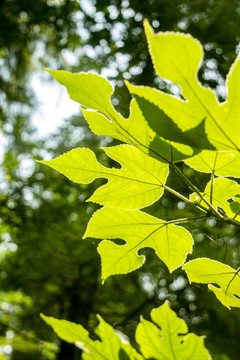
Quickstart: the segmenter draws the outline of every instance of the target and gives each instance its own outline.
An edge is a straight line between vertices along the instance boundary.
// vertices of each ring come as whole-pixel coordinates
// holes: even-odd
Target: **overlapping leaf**
[[[122,169],[108,168],[103,166],[97,161],[95,155],[90,149],[84,148],[77,148],[54,159],[49,161],[42,161],[42,162],[63,174],[73,181],[79,183],[89,183],[99,177],[108,179],[108,183],[97,190],[89,200],[103,205],[127,209],[138,209],[150,205],[160,197],[163,191],[165,182],[168,175],[168,165],[160,162],[146,155],[136,148],[128,145],[122,145],[109,148],[104,148],[105,153],[110,157],[122,165]]]
[[[52,317],[41,315],[44,321],[51,326],[57,335],[62,339],[70,343],[73,343],[83,351],[83,359],[86,360],[131,360],[142,360],[143,358],[131,345],[123,343],[118,335],[113,331],[115,330],[98,315],[99,324],[95,332],[99,336],[102,341],[96,340],[95,341],[90,338],[87,330],[80,325],[64,320],[59,320]]]
[[[76,149],[49,162],[43,162],[64,174],[75,182],[89,183],[98,177],[108,178],[108,183],[97,190],[90,200],[112,208],[103,208],[95,213],[89,223],[85,236],[112,239],[121,239],[126,242],[123,246],[109,240],[102,241],[98,247],[102,262],[102,279],[114,274],[125,274],[141,266],[145,260],[144,256],[138,254],[139,249],[150,246],[171,271],[182,265],[187,255],[192,249],[193,238],[184,228],[158,219],[139,211],[130,211],[122,209],[137,209],[151,204],[161,196],[168,173],[167,165],[182,160],[197,170],[212,173],[212,179],[205,188],[203,195],[216,209],[222,208],[224,216],[238,220],[240,211],[240,186],[233,180],[222,178],[214,178],[214,176],[240,176],[239,158],[240,144],[240,116],[239,88],[240,66],[239,55],[232,67],[227,78],[228,96],[226,102],[219,104],[216,95],[211,89],[203,87],[198,80],[198,70],[203,58],[203,50],[201,44],[190,36],[178,33],[162,33],[154,34],[150,26],[145,22],[146,33],[154,66],[158,75],[178,85],[181,91],[181,99],[154,89],[127,85],[134,97],[130,106],[130,115],[128,119],[123,118],[114,108],[110,100],[113,93],[112,86],[103,78],[95,74],[73,74],[61,71],[49,71],[60,83],[66,86],[71,98],[92,111],[83,109],[83,113],[91,128],[96,134],[110,136],[133,146],[126,145],[103,150],[112,158],[122,165],[122,169],[109,169],[98,163],[93,153],[88,149]],[[239,273],[228,266],[209,259],[196,259],[183,266],[191,281],[219,284],[220,288],[213,285],[208,286],[225,306],[239,306]],[[196,193],[189,197],[195,201]]]
[[[94,213],[89,223],[84,237],[94,237],[102,239],[123,239],[126,243],[123,245],[116,245],[113,241],[105,240],[100,243],[98,247],[98,252],[100,253],[102,262],[102,278],[105,279],[111,275],[118,274],[125,274],[138,268],[144,263],[145,259],[144,255],[138,255],[138,251],[145,247],[150,247],[154,249],[157,255],[166,265],[170,271],[172,271],[183,264],[187,254],[192,251],[193,239],[189,232],[182,227],[168,223],[140,211],[130,211],[117,209],[103,208]]]
[[[227,176],[240,177],[240,153],[237,151],[212,151],[204,150],[200,153],[190,158],[185,160],[186,163],[193,168],[198,171],[209,173],[212,173],[218,176]]]
[[[198,154],[201,149],[205,149],[214,150],[215,148],[208,139],[205,129],[205,117],[199,124],[197,121],[195,126],[194,122],[189,120],[189,125],[186,125],[183,120],[179,121],[177,114],[180,112],[185,120],[187,117],[183,110],[180,111],[173,103],[178,102],[185,105],[184,101],[173,96],[159,91],[153,88],[141,86],[134,86],[126,81],[126,85],[136,101],[145,119],[148,123],[150,128],[157,134],[166,140],[173,141],[183,144],[187,144],[191,146],[193,150],[193,155]],[[178,118],[178,123],[174,122],[172,118],[176,121]],[[169,112],[165,109],[169,107]],[[184,160],[188,159],[190,157],[186,157]],[[190,110],[194,112],[194,109]],[[188,117],[191,117],[190,113]]]
[[[194,282],[199,283],[208,284],[209,289],[213,291],[218,299],[224,306],[229,307],[240,307],[240,274],[234,269],[229,266],[217,261],[206,258],[200,258],[187,262],[183,267],[187,274],[190,282]],[[216,283],[219,287],[215,286]]]
[[[130,115],[127,120],[119,114],[114,108],[110,100],[113,90],[109,82],[103,78],[95,74],[87,73],[74,74],[64,71],[58,71],[48,70],[57,81],[66,87],[71,98],[87,108],[97,110],[98,112],[83,110],[84,115],[89,124],[92,131],[99,135],[105,135],[113,137],[127,143],[135,146],[145,153],[164,162],[174,162],[182,160],[194,154],[192,148],[188,145],[180,144],[175,141],[171,141],[164,139],[159,136],[150,128],[143,115],[135,99],[131,102],[130,109]]]
[[[206,136],[213,146],[220,150],[235,150],[239,151],[240,145],[240,140],[239,136],[240,126],[239,116],[240,112],[238,79],[240,75],[240,66],[239,57],[237,58],[230,71],[227,79],[228,95],[227,101],[223,104],[219,104],[215,94],[211,89],[203,87],[198,80],[197,76],[198,70],[203,58],[203,50],[201,44],[189,35],[167,32],[154,34],[149,24],[145,21],[145,27],[150,51],[154,66],[157,74],[163,78],[170,80],[180,86],[182,95],[185,99],[180,99],[155,89],[128,85],[132,94],[149,101],[157,107],[183,131],[195,129],[191,135],[193,142],[194,136],[199,136],[203,143],[203,149],[208,149],[207,145]],[[160,125],[153,127],[161,137],[162,126],[159,120]],[[197,128],[202,122],[205,128],[204,132],[202,127]]]
[[[44,321],[51,326],[57,335],[62,339],[79,347],[83,352],[82,356],[84,360],[141,360],[145,359],[166,360],[210,360],[211,358],[207,350],[204,346],[204,342],[203,338],[191,333],[186,335],[188,328],[185,322],[176,316],[175,312],[171,310],[167,302],[161,306],[152,310],[151,317],[154,323],[142,319],[136,330],[136,340],[144,357],[137,352],[130,344],[123,343],[112,327],[108,324],[98,315],[99,324],[95,331],[101,340],[97,340],[93,341],[89,336],[89,332],[80,325],[64,320],[60,320],[47,316],[41,315]]]
[[[217,209],[219,207],[224,210],[227,216],[231,218],[235,217],[238,218],[238,213],[239,207],[237,202],[236,207],[234,207],[234,203],[238,201],[236,196],[240,195],[240,185],[236,182],[232,180],[224,178],[219,177],[214,179],[208,183],[204,191],[203,195],[208,201],[212,203],[213,207]],[[190,197],[191,200],[196,200],[197,195],[193,193]]]
[[[151,314],[151,318],[156,325],[151,322],[143,319],[138,326],[136,332],[136,340],[140,346],[141,353],[143,354],[146,359],[165,360],[209,360],[211,358],[207,350],[204,346],[204,339],[192,333],[185,335],[189,329],[186,324],[182,319],[178,318],[174,311],[171,310],[167,302],[165,302],[162,306],[152,310]]]

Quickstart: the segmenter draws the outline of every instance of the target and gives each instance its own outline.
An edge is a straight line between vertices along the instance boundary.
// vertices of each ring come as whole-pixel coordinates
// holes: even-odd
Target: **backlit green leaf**
[[[161,109],[162,105],[159,101],[159,92],[155,89],[144,87],[139,87],[126,83],[130,92],[132,93],[138,104],[142,112],[145,119],[148,123],[150,127],[156,134],[165,139],[183,144],[188,144],[194,149],[194,153],[198,153],[202,149],[214,150],[215,149],[208,139],[205,130],[205,119],[196,126],[185,131],[184,127],[182,127],[183,121],[178,125]],[[161,92],[163,99],[161,100],[169,105],[170,112],[175,110],[175,117],[178,109],[173,108],[172,102],[181,102],[181,100]],[[186,118],[186,114],[184,114],[184,121]],[[187,104],[183,103],[184,107]],[[191,119],[192,115],[190,115]]]
[[[192,95],[192,91],[188,88],[197,82],[196,74],[199,68],[203,58],[203,51],[201,43],[190,35],[188,35],[182,33],[170,32],[159,32],[158,34],[154,34],[152,29],[146,20],[144,24],[150,52],[155,69],[158,75],[173,82],[181,86],[184,96]]]
[[[240,177],[240,153],[237,151],[212,151],[204,150],[200,153],[190,158],[185,160],[186,163],[193,168],[198,171],[209,173],[213,173],[218,176],[227,176]]]
[[[88,346],[89,338],[88,339],[89,334],[87,330],[85,329],[80,325],[64,320],[59,320],[52,317],[44,316],[46,315],[41,314],[41,316],[46,323],[52,327],[55,332],[59,337],[67,342],[72,343],[76,343],[74,342],[78,341]]]
[[[98,247],[98,252],[100,253],[102,262],[102,278],[105,279],[111,275],[118,274],[125,274],[138,268],[144,263],[145,259],[144,255],[138,255],[138,251],[146,246],[154,249],[157,255],[166,265],[170,271],[172,271],[183,264],[188,253],[192,252],[193,239],[189,232],[182,227],[176,225],[170,224],[163,220],[154,217],[140,211],[131,211],[107,208],[103,208],[94,213],[89,223],[84,237],[93,237],[103,239],[122,239],[127,243],[123,245],[116,245],[113,241],[105,240],[100,243]]]
[[[201,122],[198,115],[195,111],[195,105],[191,103],[187,103],[184,101],[171,95],[164,93],[156,89],[142,86],[135,86],[127,82],[126,83],[127,87],[136,100],[143,114],[151,129],[162,138],[182,144],[187,144],[191,146],[193,150],[193,155],[199,153],[200,149],[204,149],[215,150],[214,146],[209,141],[205,129],[205,118],[203,118]]]
[[[105,79],[97,74],[87,73],[74,74],[66,71],[51,70],[47,69],[48,72],[61,84],[66,86],[71,99],[81,104],[85,107],[96,110],[102,112],[106,112],[106,115],[115,114],[115,111],[110,101],[110,97],[113,93],[113,89],[110,83]]]
[[[171,310],[167,302],[166,302],[161,306],[152,310],[150,317],[156,325],[146,320],[142,320],[138,326],[136,332],[136,340],[140,346],[141,353],[143,354],[146,359],[167,360],[206,360],[211,358],[207,350],[204,346],[204,339],[192,333],[185,335],[189,329],[186,324],[182,319],[178,318],[174,311]]]
[[[108,324],[98,315],[99,324],[95,332],[100,337],[101,341],[91,339],[87,330],[80,325],[64,320],[59,320],[52,317],[48,317],[44,315],[41,315],[44,321],[53,328],[54,332],[62,339],[70,343],[73,343],[83,351],[83,359],[86,360],[131,360],[139,360],[143,359],[131,345],[123,343],[118,335],[115,333],[113,328]]]
[[[237,271],[229,266],[224,264],[217,261],[206,258],[199,258],[186,263],[183,267],[187,274],[190,282],[209,284],[208,288],[214,292],[218,299],[224,306],[229,307],[240,307],[240,277]],[[216,283],[219,287],[215,286]]]
[[[236,212],[234,210],[231,205],[231,199],[234,200],[233,198],[238,195],[240,195],[240,185],[234,181],[229,179],[219,177],[214,179],[215,180],[209,182],[206,187],[203,194],[206,199],[211,202],[214,208],[220,207],[224,210],[227,216],[233,218]],[[189,198],[194,201],[198,195],[192,194]]]
[[[240,143],[239,135],[240,127],[240,123],[239,119],[240,115],[239,94],[240,59],[240,55],[238,55],[235,60],[231,67],[226,79],[227,97],[226,102],[221,105],[226,115],[221,118],[215,118],[215,122],[211,121],[206,122],[206,131],[208,134],[213,136],[215,134],[214,138],[219,142],[224,138],[222,135],[232,143],[232,148],[239,151]],[[224,148],[219,146],[219,150]],[[227,141],[224,142],[227,143]]]
[[[198,80],[197,75],[203,56],[203,52],[201,44],[189,35],[169,32],[154,34],[147,21],[145,27],[150,51],[154,66],[158,75],[175,83],[180,86],[181,92],[184,99],[178,99],[168,95],[158,90],[140,88],[140,90],[131,88],[130,90],[136,95],[143,96],[143,92],[148,93],[147,98],[156,105],[184,131],[194,128],[204,121],[207,136],[212,145],[221,150],[235,150],[239,151],[240,145],[239,131],[240,131],[238,95],[238,87],[237,80],[239,71],[239,58],[237,58],[228,75],[227,82],[229,92],[228,101],[222,104],[218,103],[216,96],[211,89],[203,87]]]
[[[82,358],[85,360],[141,360],[145,359],[166,360],[210,360],[211,358],[207,350],[204,346],[203,338],[190,333],[186,335],[188,328],[185,322],[179,318],[170,308],[166,301],[163,305],[151,311],[151,318],[154,323],[142,319],[136,330],[136,340],[140,347],[141,352],[144,356],[144,358],[129,344],[124,337],[124,342],[121,340],[125,334],[119,334],[98,315],[99,324],[95,332],[101,340],[93,340],[89,337],[89,333],[80,325],[75,324],[65,320],[60,320],[41,315],[44,321],[51,326],[58,336],[69,343],[73,343],[83,351]]]
[[[166,179],[168,175],[168,165],[160,162],[146,155],[136,148],[128,145],[122,145],[109,148],[104,148],[105,153],[110,157],[118,162],[122,165],[122,169],[107,168],[100,164],[96,159],[95,155],[90,149],[84,148],[77,148],[54,159],[49,161],[42,161],[42,162],[63,174],[73,181],[79,183],[89,183],[99,177],[108,179],[108,183],[97,190],[89,200],[104,205],[114,207],[129,209],[138,209],[150,205],[162,195]]]
[[[74,100],[78,102],[85,107],[99,111],[100,112],[90,112],[83,109],[84,115],[89,124],[92,131],[99,135],[105,135],[110,136],[127,143],[135,146],[145,153],[161,161],[174,162],[182,160],[194,154],[190,146],[178,143],[174,141],[169,141],[158,136],[148,125],[135,99],[131,102],[130,109],[130,115],[128,119],[121,116],[114,108],[111,103],[110,98],[113,92],[111,85],[103,78],[95,74],[88,73],[74,74],[69,72],[48,70],[53,77],[60,83],[66,86],[70,96]]]

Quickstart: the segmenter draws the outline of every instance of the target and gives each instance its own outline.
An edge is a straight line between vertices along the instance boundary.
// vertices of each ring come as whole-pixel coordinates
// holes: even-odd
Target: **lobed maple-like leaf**
[[[59,320],[52,317],[41,315],[44,321],[53,328],[54,332],[62,339],[67,342],[73,343],[83,351],[83,360],[131,360],[143,360],[143,357],[129,344],[123,343],[112,327],[107,323],[98,315],[99,324],[95,331],[102,341],[90,339],[88,331],[83,326],[64,320]]]
[[[204,339],[192,333],[187,334],[188,328],[184,320],[178,318],[175,312],[171,309],[166,301],[162,306],[152,310],[150,315],[152,320],[154,323],[142,319],[136,330],[136,341],[140,346],[140,350],[146,359],[165,360],[207,360],[212,359],[204,345]]]
[[[46,323],[51,326],[57,335],[66,342],[73,343],[83,351],[82,358],[85,360],[142,360],[146,359],[165,360],[210,360],[211,358],[207,350],[204,346],[204,338],[191,333],[187,334],[188,328],[185,322],[177,316],[173,310],[172,311],[166,301],[163,305],[151,311],[151,319],[155,323],[142,319],[138,325],[136,331],[136,340],[140,347],[141,352],[143,356],[136,351],[130,344],[122,341],[123,335],[117,334],[112,327],[108,324],[98,315],[99,324],[95,331],[101,341],[91,339],[87,330],[80,325],[64,320],[60,320],[43,315],[40,315]]]
[[[153,203],[161,196],[168,173],[167,164],[172,165],[181,177],[184,177],[172,163],[183,160],[190,166],[197,170],[212,173],[212,178],[202,194],[214,208],[223,210],[223,216],[238,220],[240,211],[240,186],[233,180],[214,176],[239,176],[240,126],[239,116],[240,112],[239,92],[240,54],[230,69],[226,83],[228,93],[226,102],[220,104],[213,90],[202,86],[198,79],[198,71],[203,58],[203,50],[201,44],[189,35],[168,32],[155,34],[146,21],[145,28],[152,60],[157,74],[179,86],[181,94],[177,97],[152,88],[135,86],[127,83],[128,88],[133,96],[130,106],[129,118],[124,118],[116,111],[111,102],[113,88],[107,80],[95,74],[73,74],[62,71],[49,71],[60,83],[66,86],[71,98],[81,104],[83,113],[92,131],[99,135],[107,135],[129,144],[103,150],[122,165],[121,169],[107,168],[98,163],[93,153],[88,149],[77,149],[45,163],[77,182],[89,183],[99,176],[108,179],[108,183],[97,190],[89,200],[112,208],[103,208],[95,213],[89,223],[85,236],[125,240],[125,245],[118,245],[110,240],[104,240],[97,246],[102,260],[102,279],[114,274],[124,274],[140,267],[146,258],[137,252],[144,247],[151,247],[171,271],[182,265],[187,255],[192,249],[193,238],[184,228],[135,210]],[[220,289],[213,285],[208,286],[226,306],[239,306],[239,276],[237,272],[223,264],[207,259],[198,259],[190,262],[184,266],[190,278],[203,283],[219,283]],[[200,202],[199,193],[190,195],[191,200]],[[211,272],[214,267],[217,272]]]
[[[196,144],[201,147],[202,141],[202,149],[210,149],[209,142],[218,150],[235,150],[239,152],[240,146],[240,140],[239,136],[240,126],[239,116],[240,112],[239,97],[239,86],[238,81],[240,74],[240,57],[239,55],[231,68],[227,77],[226,85],[228,90],[228,95],[227,100],[223,103],[219,103],[215,94],[210,88],[204,88],[197,78],[199,68],[203,59],[203,52],[202,45],[190,35],[180,33],[166,32],[160,32],[155,34],[146,20],[145,25],[145,30],[154,67],[159,76],[171,81],[180,87],[182,98],[178,98],[155,89],[127,84],[130,91],[138,101],[147,101],[157,108],[177,126],[183,131],[192,130],[191,137],[191,142]],[[162,137],[162,121],[160,120],[158,124],[151,122],[150,127],[154,128],[158,135]],[[173,130],[173,135],[179,136],[179,132]]]
[[[113,241],[107,240],[102,241],[98,247],[98,251],[101,257],[102,265],[102,276],[103,280],[111,275],[120,274],[125,274],[138,268],[144,263],[145,259],[144,255],[138,255],[138,251],[145,247],[153,248],[157,255],[166,265],[170,271],[172,271],[183,264],[188,253],[192,251],[193,240],[191,234],[183,227],[172,224],[168,224],[166,221],[159,219],[137,210],[133,211],[107,208],[102,208],[95,212],[89,222],[84,238],[89,237],[104,239],[123,239],[126,243],[123,245],[116,245]]]
[[[163,192],[166,179],[168,175],[168,165],[158,161],[146,155],[135,147],[127,145],[121,145],[103,149],[108,156],[123,165],[121,169],[112,168],[108,168],[100,164],[91,150],[86,148],[77,148],[54,159],[49,161],[40,161],[63,174],[76,183],[89,183],[98,178],[104,178],[108,179],[108,183],[99,188],[88,200],[102,205],[127,209],[138,209],[149,205],[159,199]]]
[[[199,259],[192,260],[185,264],[183,268],[186,272],[190,282],[193,282],[207,284],[209,289],[214,292],[219,301],[225,306],[229,308],[232,307],[240,307],[240,276],[237,270],[234,269],[229,266],[217,261],[206,258],[197,258]],[[216,283],[219,287],[215,286]]]
[[[197,76],[203,57],[203,50],[201,44],[191,36],[182,33],[162,32],[155,34],[149,24],[145,21],[145,29],[151,55],[155,69],[158,75],[175,83],[180,87],[182,98],[178,98],[156,89],[126,84],[134,97],[130,106],[130,115],[128,119],[123,118],[114,108],[110,100],[113,93],[112,86],[103,78],[95,74],[87,73],[73,74],[69,72],[48,70],[60,83],[66,86],[71,98],[87,108],[96,110],[98,112],[83,110],[85,117],[93,131],[97,134],[110,136],[137,147],[142,151],[159,160],[171,163],[189,158],[203,149],[212,150],[228,150],[240,152],[240,140],[238,134],[240,129],[239,112],[238,76],[240,75],[240,68],[239,55],[233,64],[227,77],[228,96],[226,101],[220,104],[213,90],[203,87],[199,81]]]
[[[71,99],[77,101],[84,107],[98,111],[90,111],[82,109],[84,115],[92,131],[96,134],[110,136],[131,145],[135,146],[145,153],[161,161],[171,163],[185,159],[193,155],[194,151],[189,145],[176,142],[178,141],[164,139],[157,135],[149,126],[137,102],[134,98],[130,105],[130,115],[128,119],[121,116],[114,108],[110,100],[113,93],[113,88],[107,80],[96,74],[86,73],[74,74],[64,71],[60,71],[48,70],[51,75],[61,84],[66,86]]]

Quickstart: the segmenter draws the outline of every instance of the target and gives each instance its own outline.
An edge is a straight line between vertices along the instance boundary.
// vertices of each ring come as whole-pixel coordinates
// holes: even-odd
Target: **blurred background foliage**
[[[225,99],[225,77],[240,48],[240,0],[216,0],[94,0],[1,0],[0,5],[0,139],[1,143],[0,224],[0,359],[23,360],[73,360],[81,358],[81,351],[59,340],[39,317],[39,312],[83,324],[91,333],[96,323],[96,312],[117,329],[126,333],[134,344],[134,331],[141,313],[148,319],[150,310],[168,299],[177,314],[186,320],[191,331],[207,336],[206,344],[215,360],[240,359],[239,329],[240,311],[225,309],[204,286],[189,285],[183,272],[179,269],[170,275],[151,249],[141,250],[147,257],[147,261],[141,269],[125,276],[113,276],[102,285],[100,275],[100,260],[96,250],[97,240],[81,240],[91,214],[97,209],[96,205],[84,202],[104,180],[97,180],[88,186],[74,184],[50,169],[38,165],[35,160],[47,157],[51,158],[78,146],[86,146],[95,151],[100,162],[111,167],[111,162],[98,147],[117,144],[112,139],[95,137],[89,130],[80,112],[66,119],[54,132],[44,136],[39,135],[38,126],[33,127],[32,116],[39,110],[38,91],[34,91],[33,83],[35,74],[39,74],[43,82],[53,83],[42,67],[75,71],[95,71],[108,78],[116,88],[112,102],[122,114],[127,115],[130,98],[122,79],[138,84],[153,86],[174,94],[179,91],[176,86],[155,76],[147,49],[142,23],[144,18],[148,19],[156,31],[178,31],[190,33],[203,43],[205,51],[204,64],[198,75],[203,84],[215,89],[221,102]],[[188,225],[196,240],[192,256],[207,256],[224,262],[236,268],[239,266],[239,231],[232,226],[224,226],[211,219],[207,221],[197,221]],[[191,216],[193,210],[170,194],[165,193],[162,199],[145,210],[164,219]],[[183,164],[178,164],[201,191],[209,179],[206,175],[194,172]],[[167,182],[186,195],[190,191],[171,173]]]

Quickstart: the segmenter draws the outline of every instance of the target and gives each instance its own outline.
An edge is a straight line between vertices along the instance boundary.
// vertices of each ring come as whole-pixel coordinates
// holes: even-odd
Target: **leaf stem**
[[[223,220],[227,223],[231,224],[239,228],[240,228],[240,222],[239,222],[233,218],[225,217],[227,218],[223,218]]]
[[[223,220],[224,219],[222,215],[218,213],[218,212],[212,205],[201,193],[192,183],[181,171],[173,162],[171,165],[174,170],[194,192],[198,193],[197,194],[201,199],[208,207],[213,214],[219,218]],[[195,203],[194,205],[196,205]]]
[[[165,189],[179,198],[183,201],[191,205],[196,207],[196,206],[200,208],[200,210],[205,212],[206,214],[208,211],[205,207],[200,204],[197,204],[192,201],[184,196],[173,189],[165,185],[163,185],[164,189]]]
[[[197,194],[201,199],[208,207],[210,211],[209,215],[219,219],[225,222],[226,223],[231,224],[239,228],[240,228],[240,222],[239,222],[233,218],[229,218],[228,216],[224,216],[217,211],[212,205],[201,193],[191,182],[188,178],[186,178],[184,174],[181,171],[175,164],[171,164],[172,167],[177,173],[189,186],[193,191],[197,193]],[[203,210],[204,211],[206,211],[206,209],[199,204],[191,203],[196,206],[197,206]]]
[[[198,216],[190,218],[184,218],[176,219],[168,221],[166,221],[167,226],[169,224],[177,224],[186,223],[193,220],[198,220],[207,219],[210,217],[206,215],[201,215],[203,216]]]
[[[124,128],[122,126],[117,120],[114,114],[109,113],[109,111],[107,111],[108,115],[109,118],[116,122],[116,124],[120,127],[123,132],[127,133],[128,137],[130,137],[130,144],[132,139],[133,139],[141,146],[147,149],[169,164],[173,169],[183,180],[190,188],[194,193],[195,191],[202,201],[206,204],[210,211],[210,216],[213,216],[227,223],[230,223],[240,228],[240,223],[234,219],[223,217],[212,205],[201,193],[192,183],[181,171],[174,163],[168,160],[159,154],[155,151],[149,148],[145,145],[143,144],[132,135],[130,135],[128,131]],[[209,211],[207,211],[205,207],[198,203],[196,204],[190,200],[186,198],[180,194],[171,189],[172,194],[173,193],[184,201],[199,208],[203,211],[209,213]],[[170,191],[170,187],[166,190]],[[114,111],[115,113],[115,109],[113,109]],[[222,130],[221,127],[220,130]]]

